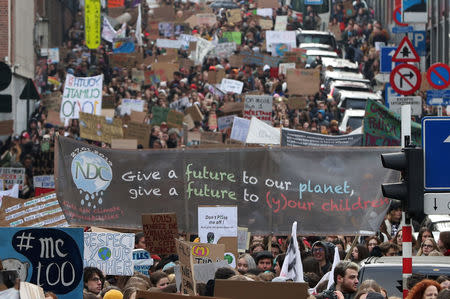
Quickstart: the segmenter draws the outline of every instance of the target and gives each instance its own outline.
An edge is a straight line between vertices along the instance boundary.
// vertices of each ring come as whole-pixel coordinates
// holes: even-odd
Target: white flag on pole
[[[142,22],[141,9],[141,5],[139,2],[138,9],[138,17],[136,23],[136,27],[135,34],[138,46],[142,46],[143,45],[142,38]]]
[[[284,262],[280,273],[280,277],[285,277],[291,279],[295,282],[304,282],[303,273],[303,268],[301,259],[300,252],[297,240],[297,222],[293,222],[291,240],[291,241],[287,250]]]

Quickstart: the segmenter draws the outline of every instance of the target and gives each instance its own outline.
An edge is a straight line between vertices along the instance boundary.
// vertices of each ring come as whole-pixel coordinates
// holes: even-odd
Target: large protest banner
[[[152,253],[157,254],[172,254],[176,253],[175,240],[178,236],[177,217],[175,213],[159,213],[157,214],[143,214],[142,217],[143,231],[145,235],[145,241],[147,250]]]
[[[290,129],[282,128],[281,133],[281,146],[362,146],[362,134],[355,134],[339,135],[337,136],[320,134]]]
[[[123,138],[122,120],[117,118],[107,118],[103,116],[99,116],[80,112],[80,137],[92,140],[99,141],[111,144],[111,139],[119,139]]]
[[[25,180],[25,168],[16,168],[4,167],[0,167],[0,180],[3,180],[4,188],[7,189],[12,189],[16,183],[19,185],[19,190],[22,190]]]
[[[247,281],[238,281],[218,279],[215,282],[214,295],[226,298],[235,299],[245,299],[249,298],[270,299],[275,298],[281,294],[282,294],[283,299],[304,299],[308,298],[308,283],[278,282]]]
[[[79,112],[83,112],[97,115],[101,115],[102,99],[103,75],[92,77],[76,77],[70,74],[67,74],[65,84],[61,105],[60,116],[63,119],[67,118],[72,119],[79,119]]]
[[[0,244],[1,260],[4,270],[17,270],[21,281],[29,282],[40,286],[46,291],[52,292],[62,299],[82,298],[83,282],[83,262],[82,258],[83,250],[83,228],[0,228]]]
[[[272,107],[273,97],[270,95],[245,95],[244,118],[249,119],[253,116],[260,120],[265,122],[271,125],[272,123]]]
[[[125,151],[100,148],[59,136],[56,149],[57,173],[57,196],[69,224],[78,225],[141,228],[140,214],[177,212],[179,231],[197,232],[197,206],[202,205],[237,205],[239,212],[238,224],[252,232],[269,233],[273,231],[290,234],[293,221],[301,219],[300,234],[368,234],[376,232],[391,202],[381,195],[380,184],[397,178],[393,171],[383,168],[379,160],[379,154],[386,152],[394,152],[395,148],[340,148],[332,147],[312,148],[308,147],[288,148],[241,148],[158,151]]]
[[[383,105],[368,98],[366,106],[366,110],[363,123],[364,123],[363,133],[363,145],[368,146],[401,146],[401,120],[399,115],[391,111]],[[411,121],[411,141],[416,145],[421,147],[421,125]]]
[[[133,275],[134,269],[133,262],[134,234],[130,233],[118,233],[96,232],[84,232],[84,267],[96,267],[103,271],[106,275],[120,275],[129,276]]]
[[[56,193],[53,192],[48,194],[34,197],[27,200],[6,196],[3,197],[0,211],[0,226],[15,227],[67,227],[68,225],[59,203],[56,197]]]

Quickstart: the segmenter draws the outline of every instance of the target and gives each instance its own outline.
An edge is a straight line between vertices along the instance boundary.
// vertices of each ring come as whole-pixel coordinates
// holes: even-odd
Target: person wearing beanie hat
[[[107,291],[104,296],[103,299],[122,299],[123,297],[123,293],[118,290],[113,289],[108,291]]]
[[[272,271],[273,265],[273,256],[271,252],[267,251],[261,251],[256,254],[255,261],[257,268],[263,271]]]

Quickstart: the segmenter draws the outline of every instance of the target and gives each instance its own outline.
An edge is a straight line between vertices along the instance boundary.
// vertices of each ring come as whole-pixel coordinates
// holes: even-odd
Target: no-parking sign
[[[427,74],[427,79],[431,86],[432,86],[436,89],[446,89],[450,84],[450,68],[447,64],[441,63],[435,63],[428,69]]]
[[[419,69],[413,65],[403,63],[394,68],[395,69],[391,72],[390,79],[390,83],[393,89],[397,92],[402,95],[411,95],[420,88],[421,82],[421,75]]]

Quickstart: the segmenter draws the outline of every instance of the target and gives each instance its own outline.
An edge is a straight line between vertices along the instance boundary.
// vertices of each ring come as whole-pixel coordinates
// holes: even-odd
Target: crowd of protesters
[[[272,117],[274,127],[284,127],[332,135],[343,134],[337,129],[341,116],[335,100],[328,100],[325,92],[321,90],[316,95],[308,97],[307,108],[290,110],[285,103],[289,95],[284,74],[274,76],[268,66],[243,65],[239,67],[231,66],[228,60],[215,57],[206,58],[202,64],[180,69],[174,73],[174,80],[151,85],[141,85],[141,91],[132,90],[131,68],[112,67],[108,59],[113,50],[111,44],[103,39],[98,50],[90,50],[85,46],[82,7],[77,15],[65,41],[66,54],[58,64],[47,64],[45,59],[40,61],[36,67],[36,81],[42,96],[64,90],[64,81],[67,74],[83,77],[104,74],[103,96],[113,96],[116,106],[116,116],[120,111],[121,98],[145,99],[150,123],[152,106],[168,107],[175,101],[187,97],[186,108],[197,104],[205,117],[201,122],[196,122],[193,130],[204,131],[218,131],[209,127],[208,118],[212,113],[222,116],[221,107],[228,102],[243,102],[243,95],[227,93],[221,96],[211,93],[207,80],[208,70],[224,69],[227,78],[244,82],[243,93],[256,90],[274,97]],[[394,203],[376,236],[361,238],[354,243],[354,237],[330,236],[325,238],[311,237],[297,237],[301,252],[305,281],[316,290],[315,298],[389,298],[386,290],[375,281],[358,282],[357,274],[360,261],[370,256],[393,256],[401,254],[402,246],[401,210]],[[47,122],[47,108],[41,100],[29,120],[28,129],[7,139],[1,146],[0,167],[24,167],[26,171],[26,186],[21,192],[21,198],[28,198],[33,195],[32,179],[34,175],[53,174],[54,144],[56,136],[61,135],[81,140],[78,120],[72,120],[63,125],[55,125]],[[341,43],[346,59],[360,63],[360,71],[376,86],[375,76],[379,71],[379,58],[378,43],[389,43],[390,35],[378,21],[374,20],[374,11],[362,0],[353,1],[355,16],[348,17],[341,2],[336,0],[333,4],[330,25],[339,25],[342,37]],[[175,255],[165,256],[154,256],[155,263],[148,276],[139,274],[129,277],[105,276],[99,269],[87,267],[84,273],[84,298],[134,298],[137,289],[158,292],[177,292],[173,266],[178,262]],[[239,257],[236,269],[222,268],[215,273],[215,279],[227,279],[265,281],[287,281],[279,277],[289,238],[252,236],[248,252]],[[235,31],[242,33],[241,44],[237,46],[237,52],[242,51],[264,52],[265,31],[258,25],[252,13],[256,6],[253,1],[242,1],[235,4],[241,9],[242,23],[230,24],[227,19],[227,9],[216,9],[217,23],[212,26],[195,26],[189,33],[211,41],[222,41],[224,32]],[[430,230],[425,227],[418,227],[419,235],[413,246],[413,254],[429,256],[450,255],[450,232],[442,233],[437,241]],[[441,275],[435,282],[415,274],[409,286],[411,299],[428,298],[449,298],[450,278]],[[182,146],[183,140],[180,130],[169,129],[166,123],[152,127],[149,148],[174,148]],[[280,5],[279,9],[274,9],[274,16],[288,15],[287,30],[306,29],[318,29],[320,23],[312,6],[301,22],[299,15],[287,5]],[[153,19],[152,10],[142,1],[143,45],[136,50],[143,58],[164,55],[165,50],[157,47],[155,41],[151,39],[147,20]],[[200,5],[186,1],[168,1],[163,3],[173,7],[174,13],[179,19],[188,12],[201,13]],[[327,290],[327,281],[318,282],[331,269],[335,246],[339,249],[341,260],[348,259],[337,266],[334,272],[334,285]],[[197,291],[199,295],[214,296],[214,279],[206,284],[197,284]],[[136,24],[126,24],[124,35],[134,36]],[[188,50],[179,49],[178,54],[180,58],[189,58]],[[424,105],[423,116],[435,113],[430,107]],[[140,64],[133,67],[143,70],[151,69],[151,65]],[[125,1],[125,7],[130,9],[136,1]],[[136,248],[141,243],[137,233]],[[95,142],[104,147],[109,145]],[[53,293],[47,298],[55,298]]]

